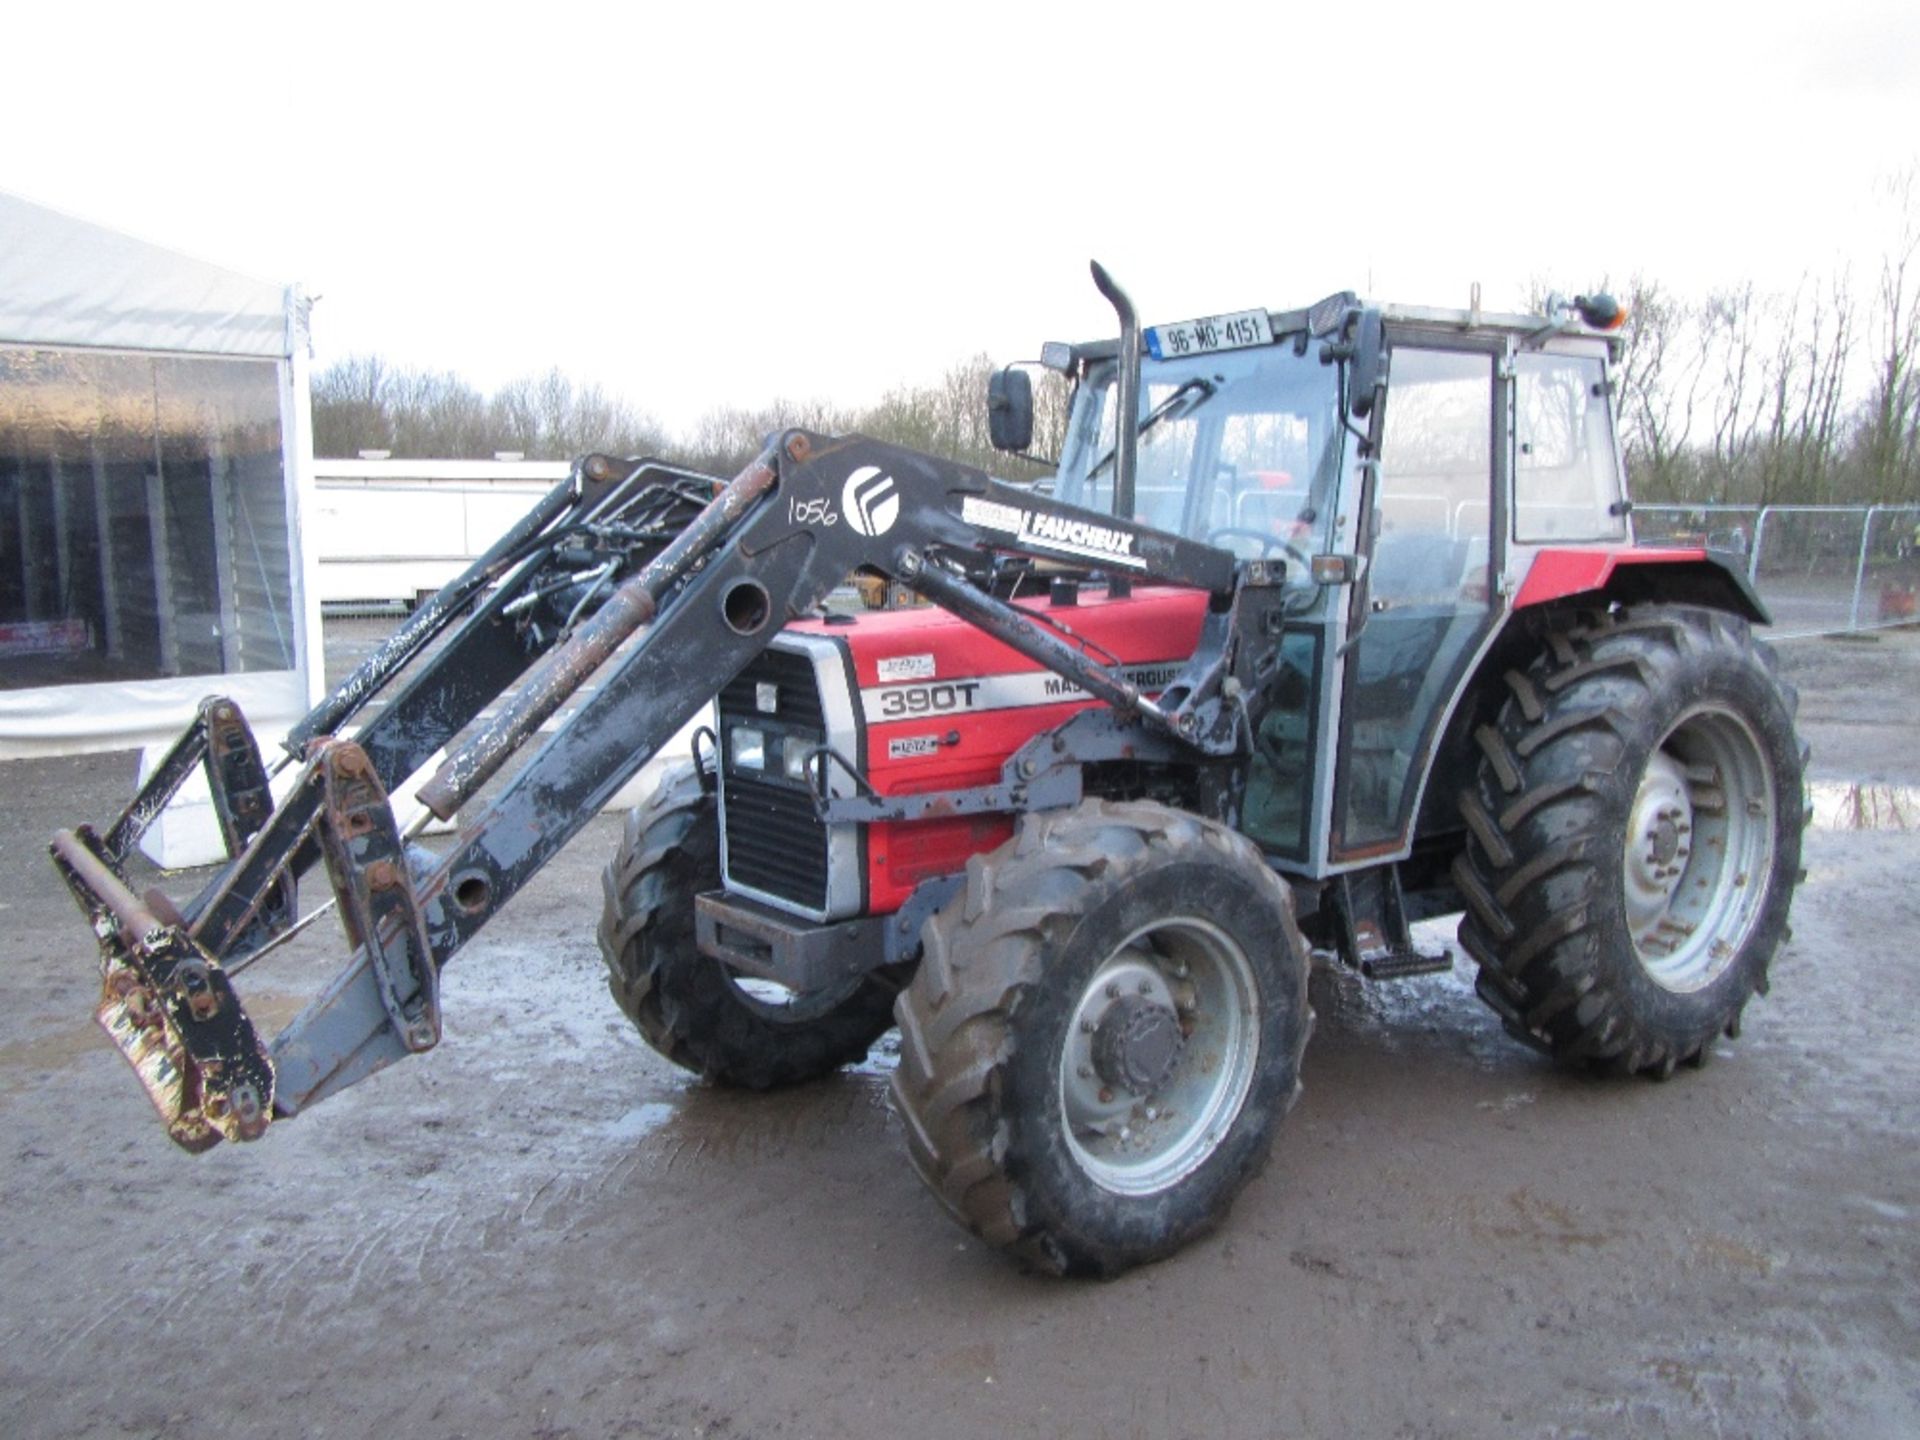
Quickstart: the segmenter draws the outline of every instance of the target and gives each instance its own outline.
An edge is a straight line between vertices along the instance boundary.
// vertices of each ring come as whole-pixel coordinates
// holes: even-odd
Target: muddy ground
[[[1818,829],[1773,992],[1705,1070],[1661,1084],[1596,1082],[1564,1073],[1507,1040],[1472,995],[1467,969],[1375,990],[1323,973],[1303,1101],[1282,1131],[1274,1160],[1217,1234],[1171,1261],[1103,1285],[1032,1279],[953,1228],[909,1170],[885,1097],[886,1047],[861,1070],[783,1095],[747,1098],[693,1084],[641,1045],[606,996],[591,931],[617,822],[601,818],[447,972],[445,1043],[243,1146],[191,1158],[169,1144],[118,1056],[91,1025],[93,947],[41,853],[56,825],[109,816],[133,778],[130,756],[0,765],[0,1433],[16,1436],[1087,1436],[1910,1436],[1920,1431],[1920,1118],[1919,829],[1896,795],[1869,791],[1838,813],[1892,817],[1875,833]],[[1863,641],[1784,645],[1822,780],[1920,783],[1920,634]],[[339,950],[324,925],[245,978],[254,1013],[275,1028],[313,991]]]

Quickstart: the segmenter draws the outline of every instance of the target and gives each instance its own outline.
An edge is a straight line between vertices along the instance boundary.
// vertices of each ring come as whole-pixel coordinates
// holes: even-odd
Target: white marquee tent
[[[238,701],[266,747],[322,694],[316,558],[303,542],[302,518],[312,494],[305,301],[296,288],[265,284],[0,192],[0,759],[127,748],[169,739],[189,721],[204,695],[222,693]]]

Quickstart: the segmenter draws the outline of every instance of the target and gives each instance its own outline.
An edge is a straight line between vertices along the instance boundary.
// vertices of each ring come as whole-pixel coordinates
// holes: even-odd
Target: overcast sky
[[[461,373],[484,387],[556,364],[684,427],[712,405],[822,396],[856,404],[983,349],[1002,361],[1035,356],[1040,340],[1111,334],[1114,322],[1086,278],[1090,256],[1112,268],[1151,322],[1262,305],[1283,309],[1347,287],[1387,300],[1464,305],[1477,279],[1490,306],[1515,303],[1533,278],[1569,292],[1641,271],[1689,293],[1744,279],[1780,288],[1846,261],[1870,270],[1891,229],[1874,181],[1920,159],[1920,4],[1837,0],[1817,5],[1377,5],[1257,6],[834,5],[578,7],[546,1],[512,6],[22,6],[12,10],[0,187],[321,297],[313,324],[319,364],[359,351]]]

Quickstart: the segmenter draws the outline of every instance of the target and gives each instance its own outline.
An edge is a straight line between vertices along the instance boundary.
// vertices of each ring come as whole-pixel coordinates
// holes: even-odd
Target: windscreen
[[[1327,549],[1342,446],[1336,396],[1336,371],[1284,344],[1143,365],[1135,513],[1144,524],[1226,549],[1243,558],[1304,557]],[[1078,395],[1062,461],[1058,494],[1068,502],[1110,513],[1113,499],[1117,367],[1110,364],[1094,369]],[[1289,577],[1305,578],[1299,564],[1288,566]]]

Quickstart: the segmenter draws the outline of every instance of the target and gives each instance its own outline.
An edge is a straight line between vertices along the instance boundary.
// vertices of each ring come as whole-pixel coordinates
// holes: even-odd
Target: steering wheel
[[[1214,547],[1222,538],[1239,537],[1250,539],[1263,546],[1263,556],[1278,552],[1297,562],[1304,573],[1311,570],[1311,558],[1305,551],[1267,530],[1237,526],[1227,526],[1213,530],[1207,535],[1205,543]]]

